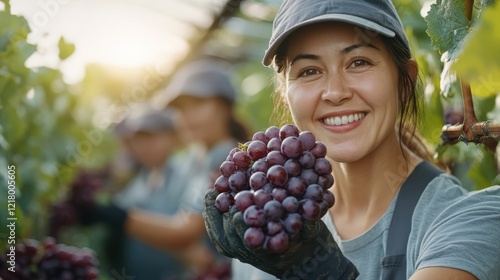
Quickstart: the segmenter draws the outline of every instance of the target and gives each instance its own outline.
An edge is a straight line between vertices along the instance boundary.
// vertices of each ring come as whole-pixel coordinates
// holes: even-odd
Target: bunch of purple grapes
[[[57,243],[54,238],[48,237],[40,245],[38,241],[31,239],[27,239],[20,243],[16,244],[15,255],[16,255],[15,266],[15,272],[10,271],[3,267],[0,270],[0,275],[3,279],[20,280],[93,280],[98,279],[99,274],[97,268],[98,262],[93,252],[89,249],[82,249]]]
[[[85,208],[94,204],[96,193],[103,188],[102,175],[97,172],[81,171],[76,177],[71,184],[67,198],[51,206],[51,214],[49,220],[49,235],[57,238],[61,229],[79,223],[77,211],[78,208]]]
[[[219,193],[215,201],[216,206],[220,212],[225,213],[234,205],[237,209],[243,213],[243,218],[248,228],[244,234],[244,242],[249,248],[256,249],[262,248],[274,252],[281,252],[289,248],[289,243],[295,241],[298,237],[305,220],[319,220],[334,204],[335,200],[333,195],[328,189],[333,185],[332,166],[326,158],[326,145],[316,140],[314,135],[307,131],[300,132],[296,126],[288,124],[281,127],[271,126],[264,132],[260,131],[254,134],[252,140],[232,150],[220,167],[221,174],[214,183],[214,187]]]

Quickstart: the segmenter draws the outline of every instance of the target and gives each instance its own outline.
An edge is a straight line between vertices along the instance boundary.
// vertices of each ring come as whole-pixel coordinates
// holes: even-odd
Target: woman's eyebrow
[[[341,54],[346,54],[358,48],[365,47],[373,48],[377,50],[379,50],[377,47],[369,43],[365,42],[360,42],[347,47],[341,50]],[[319,60],[320,56],[312,54],[307,54],[301,53],[297,55],[290,61],[292,62],[288,65],[290,65],[294,64],[297,60],[305,59],[312,60]]]
[[[377,50],[380,50],[377,47],[369,43],[365,42],[359,42],[361,43],[354,44],[343,49],[341,51],[342,54],[346,54],[358,48],[364,47],[368,47],[373,48]]]
[[[291,61],[289,65],[295,64],[294,63],[298,60],[303,59],[314,60],[318,60],[321,58],[317,55],[311,54],[305,54],[303,53],[296,55]]]

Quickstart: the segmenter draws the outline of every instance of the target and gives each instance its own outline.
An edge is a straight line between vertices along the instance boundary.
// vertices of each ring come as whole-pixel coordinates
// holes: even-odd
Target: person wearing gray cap
[[[135,229],[132,217],[140,215],[147,220],[153,220],[164,216],[162,223],[172,225],[173,217],[181,212],[183,207],[191,202],[191,190],[178,182],[184,179],[176,171],[178,156],[176,152],[182,146],[174,122],[174,113],[172,109],[154,110],[149,106],[142,105],[133,108],[130,115],[115,127],[115,132],[121,141],[125,150],[139,165],[139,169],[131,180],[119,191],[114,194],[111,199],[112,203],[108,205],[98,203],[79,210],[80,222],[85,225],[100,223],[107,225],[111,231],[112,239],[117,244],[112,248],[120,252],[111,252],[115,257],[118,253],[120,260],[113,258],[113,269],[119,271],[125,266],[127,275],[142,279],[176,279],[185,277],[191,273],[191,264],[186,259],[179,257],[178,248],[170,247],[152,242],[152,238],[145,238],[145,234],[151,236],[151,232],[158,231],[155,226],[144,226],[139,230]],[[177,240],[178,245],[182,240]]]
[[[175,180],[169,180],[169,187],[174,187],[179,190],[184,190],[185,195],[178,198],[183,211],[181,215],[177,215],[171,219],[159,216],[151,218],[148,212],[132,211],[128,213],[127,222],[127,232],[141,240],[160,248],[168,249],[173,247],[177,248],[178,255],[191,262],[204,265],[208,263],[213,269],[218,269],[223,266],[229,274],[229,260],[224,256],[217,254],[207,237],[202,215],[204,194],[219,170],[219,166],[225,159],[230,150],[237,146],[238,142],[247,141],[247,132],[245,127],[236,120],[234,109],[237,91],[231,79],[229,65],[214,59],[200,59],[188,63],[177,71],[166,88],[157,93],[163,95],[163,105],[176,109],[175,125],[185,147],[177,156],[173,167]],[[201,240],[205,239],[205,244],[210,245],[213,250],[200,250],[201,246],[186,246]],[[165,200],[166,204],[174,202]],[[143,278],[147,279],[160,279],[158,278]],[[200,273],[209,273],[207,270]]]
[[[422,94],[417,89],[418,65],[411,55],[409,44],[399,17],[390,0],[284,0],[275,18],[271,38],[262,64],[274,67],[280,96],[287,105],[294,122],[300,130],[311,132],[327,146],[327,157],[331,160],[335,182],[331,190],[336,198],[335,204],[320,221],[306,221],[298,239],[292,242],[287,250],[278,254],[249,249],[242,240],[246,227],[240,215],[221,214],[213,204],[217,191],[207,192],[204,216],[209,236],[219,251],[243,263],[233,262],[233,279],[412,279],[500,279],[500,239],[496,233],[500,231],[500,186],[493,186],[481,191],[467,192],[456,178],[443,172],[433,164],[433,158],[416,133]],[[253,274],[247,267],[247,263],[269,274]]]

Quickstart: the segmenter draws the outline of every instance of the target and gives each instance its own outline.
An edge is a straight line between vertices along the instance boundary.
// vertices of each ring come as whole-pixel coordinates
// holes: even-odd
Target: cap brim
[[[284,32],[273,41],[267,50],[263,59],[263,64],[268,67],[272,62],[275,55],[278,49],[288,36],[293,32],[302,27],[315,23],[333,21],[345,22],[362,27],[388,37],[395,37],[395,32],[374,22],[365,19],[357,16],[342,14],[325,14],[302,22],[290,28]]]

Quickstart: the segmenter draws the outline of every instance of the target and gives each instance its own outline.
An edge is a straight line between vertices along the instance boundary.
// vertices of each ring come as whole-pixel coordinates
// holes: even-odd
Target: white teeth
[[[357,113],[355,114],[346,115],[339,117],[339,116],[327,118],[324,119],[325,124],[330,125],[334,125],[336,126],[343,125],[357,121],[361,120],[365,115],[364,113]]]

